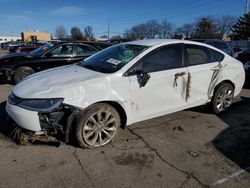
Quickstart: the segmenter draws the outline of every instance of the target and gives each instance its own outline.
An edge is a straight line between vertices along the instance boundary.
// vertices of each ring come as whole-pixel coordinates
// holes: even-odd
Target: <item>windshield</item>
[[[39,55],[45,52],[49,49],[55,45],[52,44],[46,44],[30,52],[29,54],[33,56]]]
[[[137,45],[127,44],[119,44],[114,46],[113,46],[102,51],[92,56],[86,60],[80,63],[79,66],[99,72],[106,73],[111,73],[115,72],[119,70],[129,62],[137,56],[144,51],[150,47],[148,46]]]

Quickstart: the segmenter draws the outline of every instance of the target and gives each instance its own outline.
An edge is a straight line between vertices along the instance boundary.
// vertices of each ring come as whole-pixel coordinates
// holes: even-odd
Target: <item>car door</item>
[[[75,50],[74,49],[74,54],[72,58],[72,59],[74,62],[78,62],[83,60],[88,57],[96,53],[97,51],[98,53],[98,50],[90,46],[82,44],[76,44],[74,48]]]
[[[63,44],[57,46],[44,54],[39,63],[38,66],[42,70],[50,68],[71,64],[73,63],[72,56],[73,58],[73,45],[71,44]]]
[[[128,75],[130,98],[131,107],[133,118],[137,121],[159,116],[168,113],[176,111],[183,109],[186,104],[185,99],[185,88],[187,76],[187,69],[182,66],[182,44],[171,44],[157,49],[153,51],[149,54],[144,57],[129,70],[127,74]],[[142,72],[145,75],[151,76],[145,86],[141,85],[140,81],[143,75]]]
[[[215,71],[218,71],[220,67],[220,64],[217,59],[213,57],[210,49],[204,46],[197,45],[191,44],[185,44],[184,52],[185,56],[185,66],[187,66],[189,74],[189,82],[187,83],[188,91],[188,95],[187,102],[190,104],[195,104],[199,105],[207,102],[210,96],[209,89],[211,85],[213,76]]]

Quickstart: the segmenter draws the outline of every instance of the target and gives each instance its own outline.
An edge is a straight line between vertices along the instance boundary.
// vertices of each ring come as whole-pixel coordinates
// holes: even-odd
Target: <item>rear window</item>
[[[208,48],[203,46],[189,44],[185,44],[186,55],[185,55],[189,66],[210,63],[212,62],[212,59],[211,54]]]
[[[215,50],[211,49],[209,49],[211,52],[213,59],[213,61],[217,61],[220,62],[224,59],[225,55]]]

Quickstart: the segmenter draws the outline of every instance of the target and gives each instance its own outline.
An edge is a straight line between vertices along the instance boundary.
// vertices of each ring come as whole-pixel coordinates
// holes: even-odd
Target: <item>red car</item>
[[[18,45],[11,46],[9,49],[9,52],[12,53],[28,52],[30,52],[40,47],[41,46],[42,46],[46,43],[37,43],[31,42],[33,43],[29,42],[31,43],[25,43]]]

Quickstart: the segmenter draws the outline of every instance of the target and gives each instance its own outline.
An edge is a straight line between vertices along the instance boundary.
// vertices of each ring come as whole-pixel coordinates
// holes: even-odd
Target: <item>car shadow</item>
[[[2,134],[2,136],[5,136],[10,138],[10,134],[11,134],[15,127],[11,124],[11,121],[9,121],[9,117],[5,109],[6,101],[1,103],[0,104],[0,123],[1,121],[0,126],[0,134]]]
[[[13,83],[9,81],[1,80],[0,81],[0,85],[11,84],[13,85]]]
[[[219,134],[216,137],[212,142],[216,149],[219,151],[229,159],[235,163],[243,169],[250,172],[250,115],[250,98],[246,97],[241,97],[242,100],[233,104],[231,108],[227,111],[226,111],[221,114],[217,116],[228,125],[228,128],[224,130]]]

